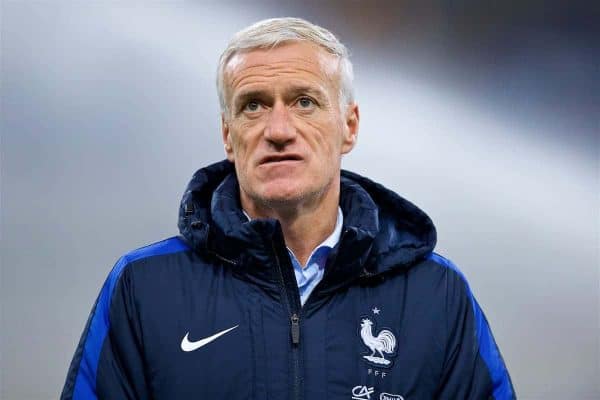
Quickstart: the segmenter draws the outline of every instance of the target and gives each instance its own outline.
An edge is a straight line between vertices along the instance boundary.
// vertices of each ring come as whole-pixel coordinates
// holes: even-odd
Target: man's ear
[[[221,115],[221,122],[222,138],[226,155],[229,161],[234,162],[234,156],[232,144],[232,140],[229,128],[229,124],[225,118],[224,112]]]
[[[352,103],[347,106],[343,130],[344,134],[341,151],[342,154],[347,154],[352,150],[356,143],[358,134],[359,124],[359,120],[360,118],[358,105],[356,103]]]

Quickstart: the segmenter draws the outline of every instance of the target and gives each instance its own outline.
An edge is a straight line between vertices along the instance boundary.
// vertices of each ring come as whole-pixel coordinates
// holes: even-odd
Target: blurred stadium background
[[[344,167],[376,179],[422,207],[435,221],[439,236],[438,251],[452,259],[465,273],[492,326],[520,399],[600,399],[599,199],[599,7],[591,2],[531,1],[483,2],[473,1],[312,1],[269,1],[235,2],[1,1],[1,322],[1,362],[0,399],[56,399],[85,321],[103,281],[116,259],[124,252],[174,234],[179,198],[195,169],[223,158],[214,77],[218,56],[232,34],[256,20],[278,16],[300,16],[330,29],[352,50],[361,123],[358,147],[344,159]]]

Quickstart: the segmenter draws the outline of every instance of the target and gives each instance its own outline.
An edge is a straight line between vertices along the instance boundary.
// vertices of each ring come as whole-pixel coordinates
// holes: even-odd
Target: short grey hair
[[[328,52],[339,57],[339,95],[340,107],[343,111],[346,106],[354,102],[353,75],[353,69],[349,57],[349,53],[346,47],[328,30],[299,18],[285,17],[287,18],[273,18],[260,21],[236,33],[230,41],[220,58],[217,73],[217,89],[222,113],[229,111],[225,96],[225,70],[230,60],[238,53],[255,49],[269,49],[290,41],[308,41],[319,46]]]

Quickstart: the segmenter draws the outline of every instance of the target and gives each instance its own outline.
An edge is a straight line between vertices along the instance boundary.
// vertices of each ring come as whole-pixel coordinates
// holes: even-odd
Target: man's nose
[[[294,140],[296,135],[296,131],[291,119],[289,111],[285,104],[281,102],[276,102],[270,112],[265,128],[264,134],[266,139],[273,144],[277,146],[284,146]]]

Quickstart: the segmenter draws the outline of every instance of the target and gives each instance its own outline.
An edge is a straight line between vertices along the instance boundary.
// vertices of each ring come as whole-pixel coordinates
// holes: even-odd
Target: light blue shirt
[[[301,302],[303,306],[313,290],[322,279],[324,274],[324,269],[328,255],[338,242],[340,238],[343,224],[343,215],[339,206],[336,223],[334,230],[331,235],[313,250],[308,259],[306,266],[303,268],[292,251],[288,247],[288,252],[290,256],[299,290]]]
[[[313,290],[322,279],[324,274],[324,269],[328,255],[333,248],[339,241],[341,234],[343,222],[343,213],[338,205],[338,210],[336,224],[332,234],[328,237],[312,251],[304,268],[290,249],[287,249],[293,266],[296,279],[300,295],[301,303],[303,306]],[[244,212],[249,221],[251,219],[248,214]]]

